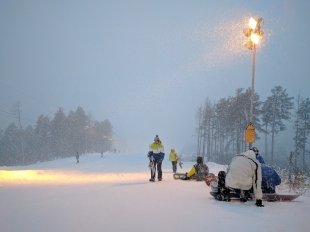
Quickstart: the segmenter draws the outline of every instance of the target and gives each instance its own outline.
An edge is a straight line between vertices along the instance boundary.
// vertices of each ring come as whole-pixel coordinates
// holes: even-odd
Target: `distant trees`
[[[250,90],[245,90],[240,88],[236,90],[235,96],[221,99],[217,104],[213,104],[207,99],[205,103],[199,110],[197,115],[200,120],[197,128],[199,145],[197,153],[215,161],[224,163],[231,159],[232,155],[236,153],[240,153],[246,146],[244,139],[244,131],[248,121],[247,120],[249,116],[250,103],[248,99],[250,99]],[[258,108],[260,105],[258,94],[253,97],[255,102],[254,107],[254,111],[257,117],[259,113]],[[258,120],[256,117],[255,119],[258,125]]]
[[[284,121],[291,119],[291,111],[293,108],[293,97],[289,97],[285,89],[280,86],[275,86],[271,91],[272,95],[267,98],[263,104],[262,111],[263,116],[262,119],[264,123],[265,129],[265,134],[268,134],[268,127],[270,127],[271,139],[272,137],[271,144],[271,153],[270,162],[273,163],[274,161],[274,151],[275,137],[280,131],[284,131],[286,128]]]
[[[50,119],[46,116],[42,115],[38,118],[34,132],[35,141],[34,148],[37,150],[33,153],[37,154],[37,157],[33,160],[41,161],[48,160],[51,155],[52,147],[52,139],[51,126]]]
[[[0,142],[1,148],[1,150],[0,163],[6,165],[16,165],[20,163],[21,164],[22,163],[21,150],[19,135],[19,130],[16,125],[13,123],[8,126],[6,130],[5,130]]]
[[[213,130],[213,125],[212,125],[214,117],[215,112],[213,107],[208,98],[205,102],[204,106],[200,107],[197,113],[197,116],[199,124],[198,129],[197,127],[198,133],[198,144],[197,149],[199,154],[210,154],[211,152],[211,142]],[[206,152],[206,148],[208,149]]]
[[[297,158],[300,154],[302,157],[302,167],[305,172],[306,170],[306,164],[305,160],[306,154],[310,154],[309,150],[306,149],[307,142],[309,137],[310,129],[310,98],[305,98],[300,103],[298,98],[298,108],[296,114],[295,127],[294,125],[295,130],[295,134],[294,138],[295,144],[295,158],[294,162],[295,164],[295,168],[297,165]]]
[[[66,156],[66,141],[65,132],[69,133],[71,132],[67,131],[68,126],[66,126],[66,118],[65,113],[64,113],[62,108],[58,108],[60,109],[55,113],[54,118],[51,122],[51,134],[52,138],[51,143],[51,147],[53,148],[52,152],[52,156],[57,158]]]
[[[107,120],[100,122],[91,119],[91,116],[86,115],[82,107],[78,107],[75,111],[70,111],[68,115],[66,115],[60,107],[51,120],[48,116],[40,115],[34,127],[30,126],[26,127],[26,129],[18,128],[13,122],[4,132],[0,133],[0,166],[6,165],[6,166],[26,164],[66,157],[74,155],[78,152],[80,153],[93,152],[104,152],[112,148],[112,137],[113,135],[111,123]]]
[[[227,163],[234,154],[240,153],[246,149],[245,136],[245,128],[249,121],[250,107],[250,98],[251,90],[237,89],[235,95],[227,98],[223,98],[213,105],[208,99],[205,104],[199,108],[198,115],[199,122],[197,127],[198,137],[198,143],[197,154],[204,156],[213,161],[223,163]],[[259,133],[265,134],[265,155],[270,154],[269,160],[272,164],[274,158],[275,136],[281,131],[286,130],[285,122],[291,118],[291,111],[293,108],[293,97],[289,97],[285,89],[280,86],[275,86],[271,91],[271,95],[263,103],[259,99],[259,95],[255,93],[253,101],[254,123],[256,131],[256,138],[259,139]],[[269,134],[271,137],[271,151],[267,151],[267,143]]]

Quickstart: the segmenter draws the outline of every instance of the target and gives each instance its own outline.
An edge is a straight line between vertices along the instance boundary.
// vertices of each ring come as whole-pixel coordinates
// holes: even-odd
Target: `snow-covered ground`
[[[154,232],[165,231],[174,232],[239,231],[262,231],[266,232],[275,231],[309,231],[310,197],[302,196],[292,202],[264,202],[265,207],[261,208],[255,206],[253,201],[244,203],[238,201],[226,202],[215,201],[209,194],[210,188],[203,182],[174,180],[171,171],[170,163],[165,159],[163,167],[163,181],[152,183],[148,181],[149,177],[148,162],[145,154],[105,154],[102,159],[99,154],[88,154],[80,157],[80,163],[76,165],[74,157],[22,167],[7,168],[2,167],[0,171],[0,232],[7,232],[100,232],[107,232],[118,231],[135,232],[139,231]],[[211,172],[216,173],[220,170],[225,170],[224,166],[208,163]],[[187,172],[194,163],[185,163],[183,169],[179,172]]]

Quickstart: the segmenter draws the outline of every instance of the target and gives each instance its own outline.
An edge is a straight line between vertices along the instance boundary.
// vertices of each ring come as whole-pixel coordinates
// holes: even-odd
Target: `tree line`
[[[245,130],[250,118],[250,104],[251,89],[244,89],[240,88],[236,90],[235,95],[225,98],[221,98],[217,103],[213,103],[207,98],[203,105],[197,110],[197,153],[207,158],[207,160],[227,164],[235,154],[241,153],[247,149],[248,145],[245,141]],[[306,158],[309,153],[307,146],[307,142],[309,138],[310,126],[310,102],[309,98],[298,98],[297,109],[294,108],[294,97],[288,95],[287,90],[280,86],[275,86],[271,91],[271,95],[264,101],[260,101],[259,95],[254,92],[253,101],[253,124],[255,125],[256,141],[261,140],[265,147],[259,149],[269,163],[273,164],[284,157],[275,154],[277,143],[278,134],[283,131],[287,130],[287,124],[293,121],[294,136],[292,138],[295,144],[291,151],[294,158],[295,167],[300,166],[306,171]],[[290,152],[280,155],[288,157]]]
[[[76,111],[70,111],[67,116],[60,107],[51,120],[48,116],[40,115],[34,126],[28,126],[24,129],[19,125],[12,123],[3,131],[0,134],[0,166],[8,166],[23,165],[72,156],[78,152],[80,154],[94,152],[104,152],[112,149],[112,143],[113,137],[112,126],[109,120],[105,120],[101,122],[93,120],[91,116],[86,114],[82,107],[77,107]]]

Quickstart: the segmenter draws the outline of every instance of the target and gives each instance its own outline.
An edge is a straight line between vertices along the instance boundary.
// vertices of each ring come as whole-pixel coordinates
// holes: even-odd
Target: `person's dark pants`
[[[177,161],[171,161],[172,163],[172,169],[174,173],[177,171]]]
[[[272,194],[270,193],[274,194],[275,192],[275,188],[273,187],[274,188],[270,187],[271,188],[263,187],[262,185],[262,193],[265,193]]]
[[[156,171],[157,169],[158,177],[157,175],[158,179],[160,179],[161,181],[162,177],[162,160],[154,160],[153,162],[155,163],[153,164],[154,166],[151,170],[151,179],[154,179],[155,181]]]

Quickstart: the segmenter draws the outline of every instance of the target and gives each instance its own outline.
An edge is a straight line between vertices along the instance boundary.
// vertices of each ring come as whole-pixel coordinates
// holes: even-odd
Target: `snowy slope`
[[[253,202],[241,203],[236,201],[227,203],[215,201],[209,194],[209,189],[204,182],[173,180],[170,165],[166,158],[164,166],[163,182],[148,183],[149,175],[146,154],[105,154],[102,159],[98,153],[80,156],[80,163],[76,165],[74,157],[50,162],[40,163],[26,167],[0,168],[0,232],[82,232],[125,231],[129,232],[146,231],[150,232],[167,231],[189,232],[224,231],[309,231],[310,225],[308,218],[310,211],[310,198],[303,196],[292,202],[264,202],[265,208],[257,208]],[[211,172],[216,173],[220,170],[225,170],[224,166],[208,163]],[[185,172],[191,167],[193,163],[184,163],[185,167],[181,171]]]

